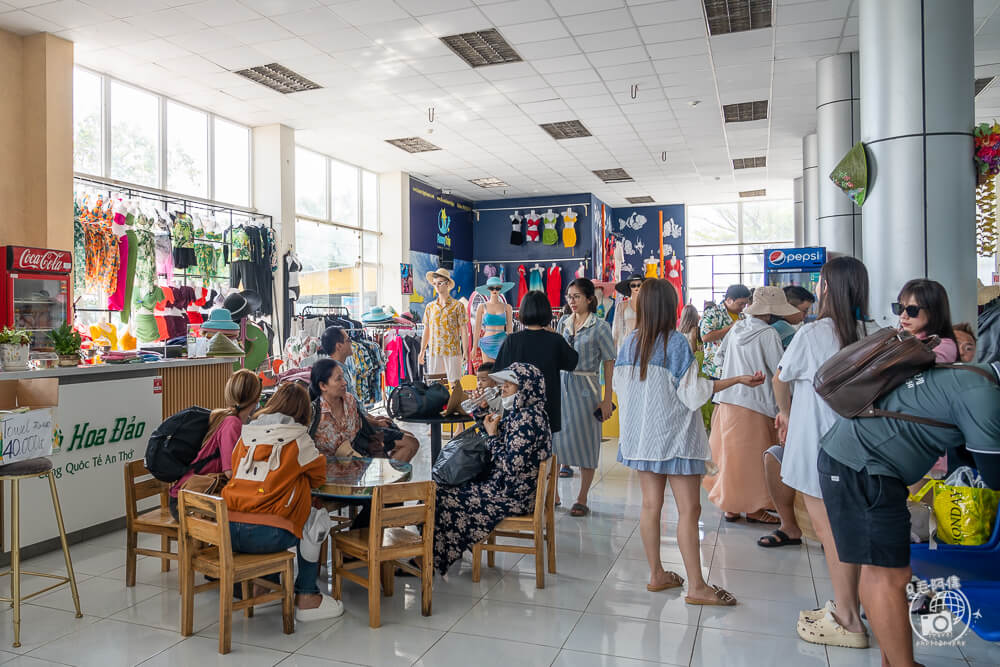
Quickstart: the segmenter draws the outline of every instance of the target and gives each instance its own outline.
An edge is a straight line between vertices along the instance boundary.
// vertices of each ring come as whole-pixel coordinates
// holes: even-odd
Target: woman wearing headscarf
[[[543,374],[534,366],[515,362],[505,370],[491,374],[491,378],[502,384],[503,412],[491,414],[484,419],[484,428],[489,436],[488,443],[492,456],[491,468],[488,479],[453,487],[441,486],[437,488],[434,546],[435,569],[443,574],[474,544],[485,539],[505,517],[532,513],[540,463],[551,456],[551,436],[548,418],[545,411],[545,390]]]

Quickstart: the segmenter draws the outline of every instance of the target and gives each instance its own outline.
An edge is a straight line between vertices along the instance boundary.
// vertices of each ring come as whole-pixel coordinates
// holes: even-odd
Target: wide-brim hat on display
[[[619,281],[615,286],[615,290],[622,295],[627,297],[631,296],[631,291],[629,287],[630,283],[637,280],[641,282],[645,280],[645,276],[639,273],[634,273],[626,279]]]
[[[795,315],[801,312],[798,308],[789,304],[782,288],[775,286],[766,286],[756,288],[753,293],[753,303],[747,306],[743,311],[749,315],[774,315],[782,317]]]
[[[391,312],[388,312],[383,306],[376,306],[360,317],[361,321],[365,323],[387,323],[394,322],[394,318]]]
[[[489,278],[484,285],[476,287],[476,292],[485,296],[490,296],[490,288],[495,287],[501,287],[501,293],[505,293],[515,286],[513,282],[505,282],[498,277],[494,276]]]
[[[510,382],[514,384],[520,385],[520,382],[515,373],[508,369],[489,374],[489,377],[494,381],[501,384],[504,382]]]
[[[449,285],[448,289],[450,290],[455,286],[455,282],[448,270],[443,268],[439,268],[433,271],[430,271],[425,274],[426,280],[431,284],[433,277],[438,277],[443,278],[448,281]]]
[[[245,352],[240,346],[221,333],[219,333],[212,337],[209,343],[207,354],[209,356],[244,356]]]
[[[231,294],[226,297],[223,303],[223,307],[230,311],[233,320],[237,322],[242,319],[257,311],[261,308],[262,302],[261,296],[255,291],[251,290],[243,290],[243,291]]]
[[[231,311],[226,308],[218,308],[211,311],[208,318],[199,327],[204,330],[229,331],[239,331],[239,325],[234,322]]]

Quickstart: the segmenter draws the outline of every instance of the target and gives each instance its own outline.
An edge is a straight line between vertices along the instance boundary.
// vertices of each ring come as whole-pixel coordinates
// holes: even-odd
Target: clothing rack
[[[562,258],[527,258],[500,260],[476,260],[473,262],[475,271],[479,269],[481,264],[526,264],[530,262],[541,264],[557,262],[581,262],[589,266],[591,258],[588,252],[588,255]]]
[[[494,208],[475,209],[476,221],[479,222],[480,212],[495,211],[517,211],[547,209],[555,209],[564,206],[568,207],[579,206],[584,207],[584,215],[587,216],[591,202],[582,202],[580,203],[554,204],[534,204],[518,206]]]

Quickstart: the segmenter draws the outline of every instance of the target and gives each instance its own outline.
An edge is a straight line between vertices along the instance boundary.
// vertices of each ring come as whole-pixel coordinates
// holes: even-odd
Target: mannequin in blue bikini
[[[477,308],[473,330],[473,345],[481,350],[484,362],[495,360],[501,346],[508,334],[513,332],[512,323],[513,319],[511,306],[501,299],[501,294],[512,288],[514,283],[504,282],[498,277],[490,277],[484,286],[476,287],[476,291],[488,296],[488,300]]]

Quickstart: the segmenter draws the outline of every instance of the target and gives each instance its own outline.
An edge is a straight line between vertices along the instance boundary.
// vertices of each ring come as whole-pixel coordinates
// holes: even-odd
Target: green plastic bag
[[[974,546],[983,544],[989,541],[997,514],[1000,492],[965,484],[961,474],[957,480],[956,475],[964,470],[960,469],[947,479],[953,484],[938,480],[931,480],[914,496],[921,497],[932,487],[934,491],[933,510],[937,526],[936,537],[941,542],[952,545]]]

